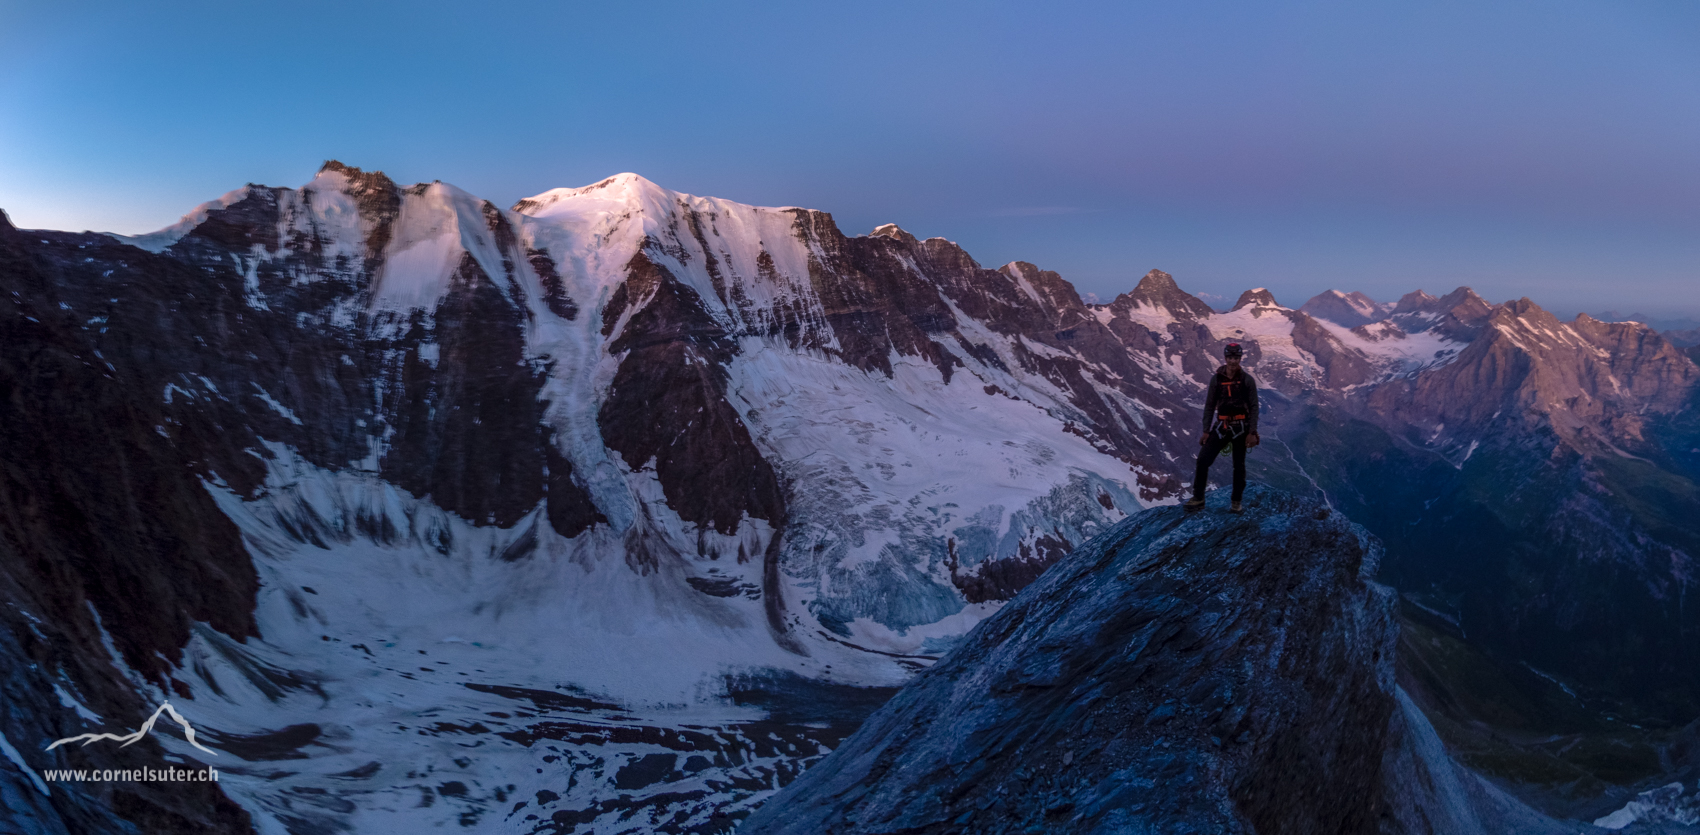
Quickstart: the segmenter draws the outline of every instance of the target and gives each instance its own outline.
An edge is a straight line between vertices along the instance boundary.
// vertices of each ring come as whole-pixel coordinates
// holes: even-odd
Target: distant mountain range
[[[1384,303],[1331,290],[1292,310],[1258,288],[1219,313],[1156,269],[1108,304],[1087,304],[1060,275],[1021,261],[986,270],[955,244],[886,225],[852,238],[820,210],[755,207],[671,192],[631,173],[499,207],[441,182],[408,186],[332,161],[301,189],[244,186],[156,233],[131,238],[0,228],[0,410],[0,617],[11,692],[26,694],[0,728],[36,768],[72,766],[30,745],[94,730],[84,712],[130,727],[167,693],[207,740],[251,764],[201,799],[144,788],[124,807],[59,788],[31,814],[72,828],[108,817],[176,816],[212,832],[261,823],[366,829],[503,821],[521,831],[649,814],[684,832],[735,821],[1075,546],[1142,508],[1179,499],[1197,451],[1203,386],[1228,342],[1241,342],[1265,394],[1264,445],[1251,456],[1257,481],[1324,500],[1387,542],[1383,579],[1483,649],[1649,721],[1682,723],[1700,713],[1700,616],[1686,614],[1686,589],[1700,545],[1700,367],[1646,324],[1555,318],[1528,299],[1491,305],[1467,288]]]
[[[1700,319],[1684,317],[1655,316],[1638,312],[1626,315],[1614,310],[1609,310],[1594,316],[1602,321],[1615,322],[1633,321],[1642,323],[1663,333],[1700,331]]]

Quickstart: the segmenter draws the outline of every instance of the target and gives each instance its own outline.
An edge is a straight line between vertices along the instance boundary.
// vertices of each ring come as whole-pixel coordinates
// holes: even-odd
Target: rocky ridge
[[[1448,762],[1425,722],[1394,685],[1394,595],[1371,581],[1381,550],[1375,539],[1321,503],[1254,487],[1243,516],[1230,516],[1220,496],[1201,514],[1170,508],[1147,510],[1083,545],[976,630],[951,654],[913,680],[841,747],[765,804],[739,831],[749,833],[1149,832],[1383,833],[1572,832],[1581,829],[1549,821]]]

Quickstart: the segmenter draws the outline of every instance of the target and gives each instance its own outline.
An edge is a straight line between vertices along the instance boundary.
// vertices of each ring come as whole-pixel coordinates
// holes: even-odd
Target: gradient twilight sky
[[[298,187],[328,158],[387,173],[402,183],[440,179],[498,203],[631,170],[674,190],[764,205],[800,205],[832,212],[847,235],[893,221],[917,235],[953,238],[985,266],[1028,259],[1107,299],[1156,266],[1217,305],[1259,285],[1292,307],[1330,286],[1391,300],[1419,286],[1437,294],[1467,283],[1493,302],[1527,295],[1556,312],[1611,310],[1700,319],[1700,4],[1687,0],[1568,2],[1049,2],[678,3],[0,2],[0,205],[19,226],[138,233],[168,225],[194,206],[248,182]]]

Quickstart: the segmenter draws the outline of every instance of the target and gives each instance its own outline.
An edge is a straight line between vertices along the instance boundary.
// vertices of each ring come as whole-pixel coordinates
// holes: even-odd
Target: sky
[[[1259,285],[1291,307],[1326,289],[1359,290],[1386,302],[1419,288],[1438,294],[1466,284],[1494,302],[1528,296],[1549,309],[1700,319],[1700,5],[1687,0],[1399,2],[789,2],[643,3],[55,2],[0,1],[0,206],[19,227],[140,233],[168,225],[196,205],[249,182],[299,187],[328,159],[386,172],[400,183],[444,180],[504,206],[554,187],[585,185],[628,170],[679,192],[830,211],[847,235],[893,221],[918,236],[953,239],[985,266],[1028,260],[1107,300],[1156,267],[1218,306]]]

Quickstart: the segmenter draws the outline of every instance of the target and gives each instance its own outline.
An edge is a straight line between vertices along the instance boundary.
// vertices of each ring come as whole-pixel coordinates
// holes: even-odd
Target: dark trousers
[[[1247,446],[1247,434],[1243,432],[1236,437],[1228,438],[1213,432],[1208,435],[1206,443],[1200,449],[1193,486],[1193,498],[1200,498],[1204,497],[1209,468],[1225,446],[1232,445],[1233,478],[1232,485],[1232,500],[1237,502],[1242,499],[1246,482],[1246,472],[1245,465]]]

